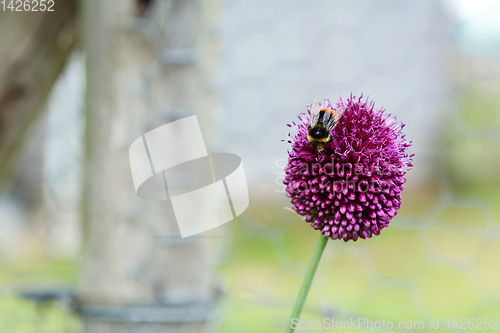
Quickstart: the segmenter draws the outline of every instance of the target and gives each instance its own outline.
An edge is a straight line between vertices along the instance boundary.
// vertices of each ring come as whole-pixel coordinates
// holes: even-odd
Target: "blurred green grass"
[[[37,255],[22,258],[14,262],[2,262],[0,266],[0,332],[25,333],[41,332],[60,333],[80,332],[80,323],[77,317],[60,308],[53,302],[49,302],[42,304],[19,297],[22,292],[48,289],[59,286],[70,286],[76,284],[78,269],[75,261],[52,259]]]
[[[380,236],[355,243],[336,241],[329,242],[309,295],[302,320],[320,320],[330,316],[328,309],[333,309],[334,318],[350,318],[367,317],[373,320],[422,320],[427,324],[430,318],[455,318],[500,317],[500,307],[486,305],[485,300],[494,295],[500,298],[500,242],[485,242],[467,235],[468,229],[461,229],[462,235],[442,233],[443,228],[433,232],[432,224],[430,230],[407,230],[397,226],[405,216],[398,215],[392,222],[393,226],[383,230]],[[226,280],[228,292],[222,303],[220,332],[268,332],[283,331],[300,286],[309,259],[312,254],[319,233],[291,213],[285,212],[281,221],[260,219],[258,223],[283,230],[283,243],[286,247],[286,254],[272,249],[279,246],[273,238],[266,239],[265,234],[248,233],[242,225],[255,223],[245,219],[230,226],[234,244],[238,244],[229,261],[222,266],[220,273]],[[436,217],[434,224],[449,224],[447,228],[461,225],[486,230],[487,226],[481,220],[481,211],[450,206]],[[265,212],[266,207],[253,205],[253,209]]]

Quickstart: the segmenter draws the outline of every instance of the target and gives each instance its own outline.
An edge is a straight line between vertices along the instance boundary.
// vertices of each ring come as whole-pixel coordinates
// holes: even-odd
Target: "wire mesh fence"
[[[302,320],[366,318],[373,321],[424,322],[419,331],[427,331],[438,317],[443,330],[446,319],[500,318],[500,231],[499,227],[500,197],[496,167],[499,161],[500,103],[496,95],[500,82],[498,61],[460,54],[458,47],[462,22],[450,19],[441,4],[428,1],[393,2],[379,1],[286,2],[280,1],[260,2],[226,1],[222,8],[222,18],[217,17],[218,6],[207,1],[154,1],[136,16],[124,20],[120,31],[148,49],[142,70],[125,78],[123,89],[137,98],[137,104],[127,106],[124,148],[137,137],[136,119],[144,117],[147,129],[190,115],[197,114],[211,151],[230,151],[242,156],[251,190],[249,209],[238,219],[209,236],[209,250],[196,239],[183,240],[146,222],[139,197],[136,204],[120,214],[152,240],[137,266],[126,273],[155,296],[150,308],[88,309],[87,315],[117,321],[122,331],[139,332],[175,331],[264,332],[284,329],[318,233],[283,206],[290,206],[281,185],[283,163],[286,157],[287,126],[311,99],[364,92],[408,125],[407,137],[414,142],[415,168],[411,169],[400,212],[379,237],[354,243],[329,242],[308,299]],[[45,212],[51,221],[41,236],[55,254],[78,252],[78,227],[76,207],[62,201],[69,212],[54,204],[56,198],[78,201],[80,155],[51,156],[44,166],[46,173],[43,179]],[[170,289],[151,277],[157,263],[173,248],[191,241],[194,251],[209,253],[200,263],[205,272],[218,271],[206,308],[192,306],[207,283],[203,275],[187,287]],[[74,317],[67,316],[51,305],[30,308],[28,317],[14,297],[1,302],[6,309],[2,325],[19,332],[27,328],[40,332],[77,332],[80,328]],[[63,116],[64,106],[50,110],[47,138],[66,142],[68,128],[77,129],[81,120],[78,107],[64,122],[49,121]],[[79,147],[47,142],[46,157],[55,151],[78,151]],[[72,74],[81,90],[83,72]],[[191,30],[178,33],[177,22]],[[222,45],[220,61],[216,61],[220,41]],[[148,111],[138,116],[136,105]],[[166,330],[162,322],[176,323]],[[223,113],[219,107],[219,92],[222,96]],[[207,319],[214,324],[198,326]],[[214,302],[222,295],[221,302],[215,307]],[[204,96],[194,101],[188,96]],[[76,220],[68,228],[68,219]],[[81,67],[81,58],[74,63]]]

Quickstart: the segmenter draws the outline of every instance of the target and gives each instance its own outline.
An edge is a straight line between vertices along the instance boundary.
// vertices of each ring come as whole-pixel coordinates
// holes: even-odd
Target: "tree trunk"
[[[16,158],[28,131],[40,113],[53,84],[62,70],[76,40],[77,35],[76,22],[76,0],[70,0],[57,2],[54,7],[54,11],[25,11],[19,12],[0,9],[0,142],[0,185],[10,177]]]
[[[142,332],[161,332],[175,328],[180,332],[201,332],[207,329],[206,321],[212,310],[211,284],[213,268],[210,259],[210,239],[181,239],[178,234],[178,228],[166,202],[146,201],[135,194],[129,163],[128,150],[131,143],[149,130],[176,119],[190,116],[203,106],[203,113],[198,113],[201,127],[206,128],[213,116],[217,99],[207,79],[213,72],[217,51],[215,39],[204,32],[216,16],[218,3],[214,1],[160,1],[88,0],[83,2],[84,39],[87,65],[86,146],[84,193],[82,208],[85,242],[85,252],[82,264],[80,292],[82,304],[81,311],[86,332],[129,332],[139,325]]]

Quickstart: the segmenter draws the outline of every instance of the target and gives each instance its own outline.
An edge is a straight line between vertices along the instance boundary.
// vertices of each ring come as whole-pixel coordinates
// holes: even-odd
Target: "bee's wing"
[[[333,109],[332,115],[333,116],[328,119],[327,130],[329,131],[333,129],[337,124],[340,120],[340,119],[346,110],[347,108],[344,106],[341,107],[334,110]]]
[[[342,107],[335,109],[335,113],[336,123],[338,123],[338,122],[347,109],[347,107],[346,106],[342,106]]]
[[[319,119],[319,113],[321,109],[319,102],[315,99],[314,99],[311,104],[310,108],[311,116],[311,127],[313,127],[318,123]]]

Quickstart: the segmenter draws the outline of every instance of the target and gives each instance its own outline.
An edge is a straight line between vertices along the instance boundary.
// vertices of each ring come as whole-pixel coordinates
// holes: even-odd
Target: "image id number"
[[[15,11],[19,12],[26,11],[54,11],[54,4],[55,4],[54,0],[2,0],[0,3],[0,7],[5,11]]]

